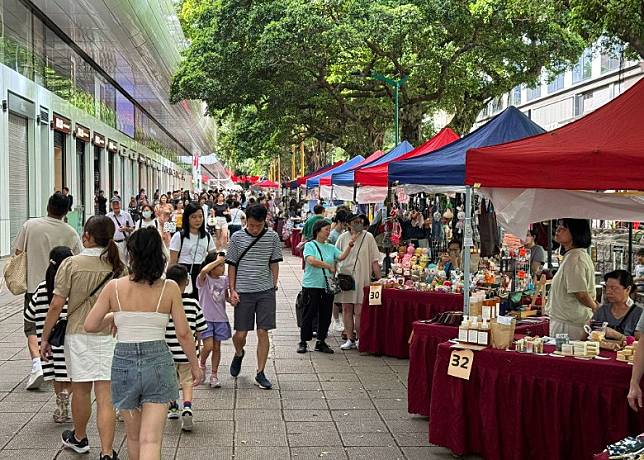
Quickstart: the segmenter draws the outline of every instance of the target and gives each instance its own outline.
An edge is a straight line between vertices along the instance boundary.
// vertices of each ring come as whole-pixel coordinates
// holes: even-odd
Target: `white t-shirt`
[[[170,251],[180,252],[181,251],[178,257],[178,263],[187,264],[202,264],[208,253],[217,250],[213,238],[208,235],[203,238],[199,238],[199,236],[191,233],[189,238],[184,238],[182,249],[181,246],[181,232],[176,232],[172,238],[169,247]]]
[[[231,220],[230,225],[243,225],[243,222],[246,218],[245,214],[241,209],[237,208],[234,208],[230,210]]]
[[[159,230],[159,225],[157,219],[155,218],[156,219],[152,219],[149,221],[145,221],[144,219],[140,219],[135,225],[135,229],[138,229],[150,227],[155,227]]]

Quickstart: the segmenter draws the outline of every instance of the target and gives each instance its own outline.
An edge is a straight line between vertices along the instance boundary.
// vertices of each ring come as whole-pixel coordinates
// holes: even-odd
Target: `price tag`
[[[382,305],[382,287],[381,283],[376,285],[370,285],[369,294],[369,305],[377,306]]]
[[[474,354],[472,350],[466,349],[454,349],[451,354],[448,369],[448,375],[462,379],[469,380],[474,359]]]

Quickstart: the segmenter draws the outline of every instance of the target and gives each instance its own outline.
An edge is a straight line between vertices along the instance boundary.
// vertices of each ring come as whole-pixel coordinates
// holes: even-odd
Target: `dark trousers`
[[[326,340],[331,321],[334,296],[330,294],[326,293],[325,289],[313,288],[303,288],[304,300],[304,309],[302,319],[302,324],[300,334],[300,339],[304,342],[312,339],[313,327],[314,319],[317,319],[318,326],[317,329],[317,340],[322,341]]]

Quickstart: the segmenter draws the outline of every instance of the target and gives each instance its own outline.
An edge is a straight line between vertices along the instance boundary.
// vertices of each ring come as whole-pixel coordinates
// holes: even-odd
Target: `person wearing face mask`
[[[155,227],[158,231],[160,228],[159,223],[151,206],[149,205],[144,205],[141,212],[142,218],[134,226],[136,230],[149,227]]]
[[[341,234],[335,246],[343,253],[352,241],[355,247],[344,260],[338,263],[337,273],[351,275],[355,282],[355,289],[348,291],[343,291],[336,295],[335,302],[342,304],[342,310],[344,326],[344,330],[347,336],[347,340],[340,348],[344,350],[357,349],[358,345],[357,338],[360,328],[361,311],[364,287],[370,283],[372,272],[379,279],[381,275],[380,262],[380,253],[376,241],[372,234],[366,231],[369,223],[366,216],[351,214],[347,220],[349,224],[349,231]]]

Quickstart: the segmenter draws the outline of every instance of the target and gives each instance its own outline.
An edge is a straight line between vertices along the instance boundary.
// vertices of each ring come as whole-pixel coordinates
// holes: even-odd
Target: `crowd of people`
[[[89,452],[88,425],[95,393],[101,460],[118,459],[113,445],[117,414],[126,423],[128,458],[159,458],[165,420],[181,419],[182,430],[193,430],[193,387],[207,381],[211,388],[220,388],[221,342],[232,339],[234,350],[229,371],[233,378],[241,375],[249,331],[257,331],[255,382],[262,390],[273,388],[266,367],[270,346],[269,331],[276,328],[276,295],[283,244],[273,224],[279,214],[302,211],[291,201],[286,210],[269,194],[209,192],[195,195],[183,190],[160,195],[158,189],[150,201],[142,188],[125,209],[117,191],[108,199],[99,191],[95,215],[86,220],[81,237],[64,219],[73,206],[70,195],[58,192],[48,199],[47,216],[26,221],[15,242],[16,254],[27,253],[26,292],[24,298],[24,328],[32,365],[26,388],[37,389],[46,381],[52,381],[57,401],[52,416],[56,423],[73,422],[73,428],[62,432],[62,444],[78,453]],[[358,349],[364,288],[381,276],[382,254],[367,216],[339,205],[331,217],[323,205],[317,205],[304,224],[302,249],[303,263],[302,294],[297,306],[300,314],[300,337],[295,352],[306,354],[313,339],[315,352],[335,353],[326,341],[330,330],[343,331],[342,351]],[[630,297],[636,281],[644,281],[644,252],[640,251],[635,279],[628,271],[618,270],[605,274],[606,292],[603,306],[596,301],[593,263],[587,251],[591,241],[590,223],[580,219],[561,219],[553,239],[561,246],[562,260],[553,279],[547,310],[550,317],[551,335],[566,333],[573,339],[582,338],[588,322],[608,323],[607,336],[618,339],[644,330],[642,313]],[[438,254],[437,263],[447,272],[462,268],[462,243],[453,237]],[[544,273],[545,254],[532,231],[521,240],[531,252],[530,267],[537,276]],[[412,211],[401,220],[418,231],[407,238],[418,237],[426,222]],[[234,305],[233,324],[229,321],[226,304]],[[635,371],[644,374],[644,361]]]
[[[27,254],[24,306],[24,330],[33,365],[26,386],[31,390],[39,388],[45,381],[52,381],[57,403],[52,415],[55,423],[73,423],[73,428],[62,432],[62,445],[80,454],[90,451],[87,429],[92,409],[92,391],[96,399],[97,422],[102,460],[118,459],[113,445],[117,412],[125,423],[128,443],[128,458],[159,458],[165,419],[180,419],[183,431],[193,430],[193,386],[201,384],[210,365],[209,385],[214,389],[221,386],[218,374],[221,358],[221,342],[231,339],[236,347],[229,373],[235,378],[241,373],[248,332],[256,329],[258,339],[255,383],[264,390],[273,388],[265,369],[270,344],[268,331],[276,327],[276,298],[282,242],[270,225],[273,201],[270,195],[208,193],[196,196],[186,192],[159,196],[150,203],[143,189],[134,199],[135,214],[123,209],[119,193],[113,192],[108,213],[100,192],[96,214],[86,220],[81,237],[64,220],[72,208],[71,199],[59,191],[49,198],[46,217],[27,220],[15,241],[16,254]],[[226,310],[227,302],[235,306],[232,328]]]

